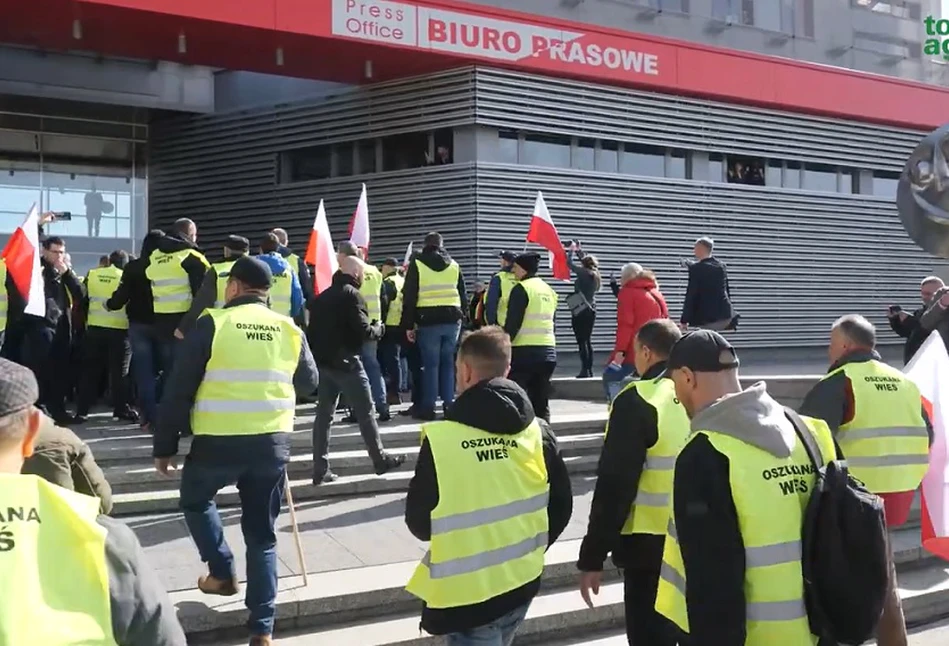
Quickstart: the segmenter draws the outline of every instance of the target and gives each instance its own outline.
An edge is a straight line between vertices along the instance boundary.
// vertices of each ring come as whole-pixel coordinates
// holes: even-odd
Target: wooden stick
[[[288,474],[285,471],[285,491],[291,519],[292,529],[301,570],[304,587],[308,585],[308,576],[304,556],[301,537],[299,532],[295,509],[291,491],[291,487]]]

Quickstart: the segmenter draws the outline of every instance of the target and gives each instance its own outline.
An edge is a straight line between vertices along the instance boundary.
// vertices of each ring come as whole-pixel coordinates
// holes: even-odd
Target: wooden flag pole
[[[308,585],[308,575],[303,550],[301,537],[299,531],[289,478],[288,474],[285,471],[285,491],[291,519],[292,531],[294,538],[302,575],[304,587]]]

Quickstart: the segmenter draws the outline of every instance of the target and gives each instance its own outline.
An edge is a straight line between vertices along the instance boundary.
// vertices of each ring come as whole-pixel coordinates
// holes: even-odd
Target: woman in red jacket
[[[618,292],[616,341],[609,362],[604,371],[603,376],[604,387],[607,398],[610,402],[621,389],[628,378],[635,372],[634,361],[634,341],[639,330],[646,322],[659,318],[668,318],[668,309],[664,298],[660,292],[653,272],[636,263],[627,263],[621,270],[620,288]]]

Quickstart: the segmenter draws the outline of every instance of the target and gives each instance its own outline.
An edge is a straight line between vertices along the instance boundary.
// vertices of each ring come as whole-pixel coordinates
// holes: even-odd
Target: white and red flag
[[[329,229],[323,201],[321,200],[311,233],[305,256],[305,262],[314,266],[314,290],[317,295],[330,286],[333,276],[338,269],[338,263],[336,253],[334,249]]]
[[[25,313],[42,317],[46,315],[46,306],[45,291],[40,260],[39,221],[39,211],[35,203],[31,208],[25,220],[12,235],[2,253],[9,274],[18,291],[25,301]]]
[[[541,192],[538,191],[526,242],[535,243],[547,249],[550,254],[550,264],[554,277],[563,280],[569,280],[570,276],[566,253]]]
[[[923,400],[923,406],[927,411],[933,426],[934,438],[930,453],[929,469],[922,483],[922,511],[921,518],[923,547],[931,553],[945,560],[949,560],[949,444],[947,440],[947,423],[949,419],[949,355],[939,332],[933,332],[905,368],[904,373],[919,387]]]
[[[412,257],[413,249],[413,242],[410,241],[406,249],[403,264],[403,268],[407,269]]]
[[[355,211],[349,225],[350,242],[358,247],[363,249],[367,257],[370,243],[370,236],[369,215],[366,185],[363,183],[360,197]]]

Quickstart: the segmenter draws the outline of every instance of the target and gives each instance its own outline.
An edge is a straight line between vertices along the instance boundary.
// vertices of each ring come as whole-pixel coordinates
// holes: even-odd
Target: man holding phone
[[[891,305],[888,309],[887,317],[892,330],[901,337],[906,339],[904,350],[904,364],[909,362],[928,336],[930,331],[922,326],[921,322],[922,316],[932,304],[936,293],[945,286],[943,280],[935,276],[928,276],[921,281],[920,288],[922,306],[911,313],[904,312],[900,305]]]

